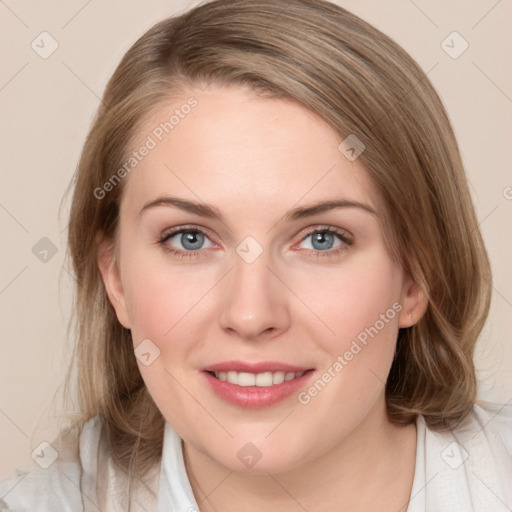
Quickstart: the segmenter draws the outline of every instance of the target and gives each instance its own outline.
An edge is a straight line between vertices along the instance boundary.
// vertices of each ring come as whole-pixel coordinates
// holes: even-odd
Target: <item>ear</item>
[[[418,282],[412,276],[406,276],[402,290],[401,300],[402,308],[399,319],[399,327],[404,328],[409,327],[417,323],[424,315],[428,306],[428,300],[426,294]]]
[[[120,274],[115,254],[114,242],[98,236],[98,243],[97,262],[108,297],[116,312],[117,317],[119,321],[125,328],[130,329],[130,324],[126,301]]]

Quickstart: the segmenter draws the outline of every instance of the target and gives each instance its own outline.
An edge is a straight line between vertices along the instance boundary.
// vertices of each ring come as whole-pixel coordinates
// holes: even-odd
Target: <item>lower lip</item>
[[[236,406],[251,409],[255,409],[267,407],[278,403],[284,400],[300,390],[313,373],[313,370],[308,370],[300,377],[278,384],[266,387],[252,386],[243,387],[218,379],[207,372],[202,372],[212,390],[222,399]]]

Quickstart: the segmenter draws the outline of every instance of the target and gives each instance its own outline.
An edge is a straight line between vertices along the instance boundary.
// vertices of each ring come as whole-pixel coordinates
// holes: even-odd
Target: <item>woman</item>
[[[46,468],[15,476],[2,484],[3,510],[309,510],[393,511],[508,510],[512,507],[511,416],[508,408],[493,412],[477,405],[473,350],[489,310],[491,274],[454,135],[440,100],[420,67],[392,40],[344,9],[324,1],[217,0],[155,25],[128,51],[109,82],[77,169],[69,229],[69,247],[77,282],[77,367],[82,418],[51,445],[59,457]]]

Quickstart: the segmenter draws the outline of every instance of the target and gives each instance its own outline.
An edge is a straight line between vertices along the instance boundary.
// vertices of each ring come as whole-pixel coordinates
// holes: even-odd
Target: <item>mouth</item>
[[[307,372],[314,371],[312,370],[305,370],[298,372],[293,372],[277,371],[273,372],[269,371],[260,373],[240,372],[232,370],[228,371],[206,371],[218,380],[243,387],[249,387],[253,386],[260,387],[269,387],[278,385],[301,377]]]
[[[283,363],[269,362],[252,363],[236,361],[215,364],[203,368],[199,371],[205,377],[205,382],[211,391],[225,402],[240,408],[258,409],[272,406],[291,398],[315,376],[315,369],[296,366]]]

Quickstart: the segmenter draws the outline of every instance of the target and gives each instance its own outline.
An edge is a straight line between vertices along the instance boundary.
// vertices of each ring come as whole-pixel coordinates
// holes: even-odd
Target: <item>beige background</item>
[[[64,260],[68,203],[64,201],[60,219],[58,206],[75,168],[79,154],[108,77],[131,44],[157,21],[198,3],[188,1],[45,1],[1,0],[0,5],[2,64],[0,71],[0,108],[2,151],[0,214],[2,241],[0,273],[0,309],[2,330],[0,368],[0,480],[15,469],[34,465],[29,454],[44,439],[49,405],[63,378],[70,344],[65,334],[73,283]],[[394,38],[420,63],[439,92],[453,122],[467,170],[477,213],[493,265],[494,289],[491,315],[483,332],[476,356],[481,397],[501,403],[512,401],[512,262],[512,177],[509,148],[512,140],[512,30],[512,2],[505,0],[441,1],[413,0],[337,0],[342,5]],[[442,41],[455,30],[469,43],[469,48],[455,60],[441,48]],[[33,40],[45,30],[58,42],[58,49],[45,60],[30,47]],[[32,252],[33,246],[45,236],[56,246],[57,253],[44,264]],[[462,41],[449,42],[457,51]]]

